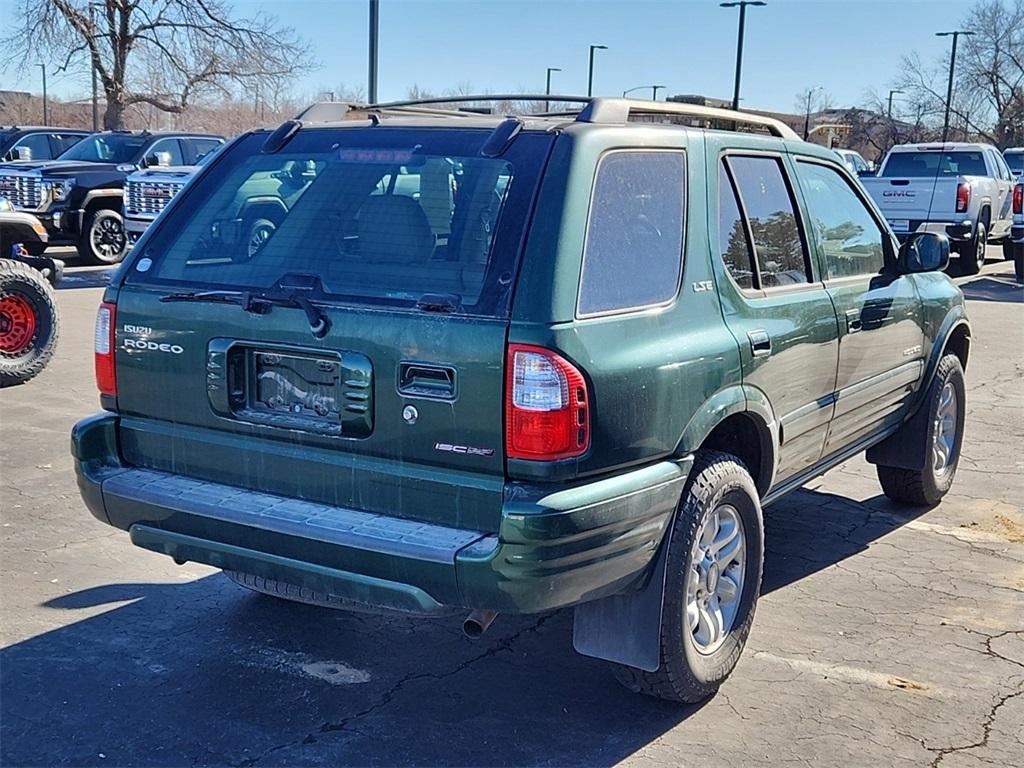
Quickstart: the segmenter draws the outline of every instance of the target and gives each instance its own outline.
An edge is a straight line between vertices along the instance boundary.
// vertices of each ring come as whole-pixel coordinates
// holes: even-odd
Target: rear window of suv
[[[145,250],[146,272],[132,271],[129,281],[167,283],[205,288],[253,290],[273,288],[286,276],[300,274],[319,278],[325,298],[386,305],[414,305],[428,294],[442,294],[452,311],[488,315],[506,314],[520,243],[551,136],[524,132],[498,159],[479,155],[490,130],[397,129],[379,126],[371,128],[303,129],[277,153],[261,153],[267,134],[252,134],[222,152],[170,210]]]
[[[939,177],[969,175],[984,176],[988,174],[981,150],[945,152],[932,151],[910,152],[898,152],[891,154],[882,172],[882,177],[920,177],[935,176]]]

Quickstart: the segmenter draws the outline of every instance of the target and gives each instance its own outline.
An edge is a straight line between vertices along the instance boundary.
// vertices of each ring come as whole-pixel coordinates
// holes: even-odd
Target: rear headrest
[[[427,217],[418,202],[409,197],[400,195],[373,195],[364,202],[357,217],[357,228],[360,252],[365,259],[386,263],[412,263],[429,259],[434,252],[435,238]]]

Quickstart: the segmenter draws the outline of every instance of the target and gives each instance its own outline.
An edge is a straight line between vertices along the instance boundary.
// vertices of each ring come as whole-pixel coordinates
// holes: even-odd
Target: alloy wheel
[[[687,579],[685,618],[695,646],[701,654],[711,654],[720,647],[732,629],[740,604],[746,569],[746,545],[743,525],[738,509],[726,503],[718,506],[706,516],[696,537],[692,551]]]
[[[941,391],[935,417],[933,453],[933,470],[936,476],[940,477],[946,473],[954,463],[957,432],[958,401],[955,389],[952,382],[946,381]]]
[[[114,216],[103,216],[95,218],[90,234],[90,241],[93,251],[99,259],[108,262],[116,260],[124,251],[126,244],[126,236],[122,222]]]

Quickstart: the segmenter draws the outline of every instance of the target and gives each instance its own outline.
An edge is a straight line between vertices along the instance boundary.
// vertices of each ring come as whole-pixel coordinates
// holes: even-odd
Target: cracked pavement
[[[80,501],[68,453],[68,430],[77,419],[97,409],[92,370],[92,324],[105,272],[73,269],[58,296],[64,333],[54,363],[35,382],[0,394],[0,558],[4,587],[0,615],[0,764],[7,766],[550,765],[779,766],[793,764],[962,768],[1024,765],[1024,290],[1011,284],[1011,265],[992,259],[981,276],[961,279],[975,333],[969,370],[967,430],[958,478],[947,500],[933,510],[896,508],[881,495],[872,467],[857,457],[765,510],[767,551],[763,595],[748,645],[732,678],[703,706],[681,708],[636,696],[617,686],[601,662],[573,654],[570,611],[527,617],[500,616],[480,642],[461,637],[461,619],[419,620],[329,611],[250,594],[205,565],[175,566],[169,559],[131,546],[126,535],[94,521]]]

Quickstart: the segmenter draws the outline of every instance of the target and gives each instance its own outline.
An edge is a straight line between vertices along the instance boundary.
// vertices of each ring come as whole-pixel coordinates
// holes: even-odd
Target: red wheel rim
[[[36,316],[30,303],[23,297],[16,295],[7,295],[0,298],[0,354],[15,355],[21,353],[31,344],[36,332]]]

